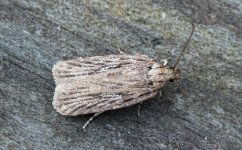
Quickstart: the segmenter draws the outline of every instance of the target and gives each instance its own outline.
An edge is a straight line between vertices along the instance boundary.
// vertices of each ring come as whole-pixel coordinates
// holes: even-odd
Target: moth
[[[176,66],[184,52],[190,40],[194,30],[194,25],[192,24],[193,28],[190,36],[185,45],[179,58],[173,67],[166,67],[166,62],[163,64],[159,64],[154,60],[145,55],[129,55],[125,54],[88,57],[84,58],[80,57],[72,60],[59,61],[56,65],[53,66],[52,71],[56,86],[54,95],[53,106],[60,114],[68,116],[74,116],[88,114],[94,114],[94,116],[89,119],[83,127],[83,130],[93,118],[105,111],[112,110],[134,105],[142,102],[155,96],[161,89],[164,85],[166,81],[171,81],[180,79],[181,75],[181,72]]]

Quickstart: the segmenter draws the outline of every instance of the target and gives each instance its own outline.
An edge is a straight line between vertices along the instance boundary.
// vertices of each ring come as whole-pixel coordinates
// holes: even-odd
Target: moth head
[[[167,60],[163,60],[163,64],[161,65],[157,63],[154,63],[151,68],[151,69],[148,74],[149,77],[152,82],[156,84],[154,85],[161,86],[162,86],[165,81],[168,81],[173,82],[173,81],[181,78],[181,72],[180,70],[176,68],[176,66],[180,60],[183,55],[188,44],[191,38],[195,28],[193,23],[191,23],[192,25],[192,31],[188,39],[185,44],[179,57],[173,67],[165,67],[167,63]]]
[[[166,72],[168,72],[167,79],[169,82],[174,82],[172,81],[177,80],[181,78],[181,70],[176,68],[172,69],[174,68],[167,68],[168,71]]]
[[[180,56],[179,57],[176,62],[174,66],[170,68],[167,69],[170,71],[168,71],[171,77],[169,79],[170,82],[173,82],[175,80],[180,79],[181,75],[181,71],[180,70],[176,68],[176,66],[180,60],[184,53],[186,48],[187,47],[190,40],[193,34],[194,30],[194,28],[195,28],[193,23],[191,23],[192,27],[192,31],[189,37],[184,46]]]
[[[181,78],[181,70],[176,68],[173,69],[172,67],[165,67],[161,66],[159,70],[160,70],[159,76],[159,80],[162,81],[167,81],[174,82],[172,81],[177,80]]]
[[[163,65],[157,64],[159,63],[155,63],[152,65],[152,69],[149,71],[148,75],[151,81],[154,82],[162,82],[169,81],[171,82],[175,80],[180,79],[181,75],[181,73],[180,69],[170,67],[166,67]]]

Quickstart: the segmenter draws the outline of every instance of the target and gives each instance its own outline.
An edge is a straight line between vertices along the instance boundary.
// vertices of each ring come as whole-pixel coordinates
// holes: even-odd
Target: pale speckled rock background
[[[242,0],[219,0],[214,1],[192,0],[179,1],[159,0],[132,1],[126,0],[110,0],[104,1],[92,0],[81,1],[9,0],[0,0],[0,149],[7,149],[242,149]],[[115,54],[119,53],[118,47],[127,54],[145,54],[159,61],[165,58],[170,60],[169,65],[173,64],[176,60],[184,43],[191,32],[190,20],[195,23],[196,28],[188,49],[178,66],[183,72],[181,81],[167,84],[163,89],[161,98],[157,97],[142,104],[141,117],[137,116],[137,106],[106,112],[93,121],[88,127],[86,132],[82,132],[82,126],[91,115],[72,117],[64,117],[55,112],[51,104],[55,87],[51,72],[51,68],[58,60],[71,58],[100,55]]]

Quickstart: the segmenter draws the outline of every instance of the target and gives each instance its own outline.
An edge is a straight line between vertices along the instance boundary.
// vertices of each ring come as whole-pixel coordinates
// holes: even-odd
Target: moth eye
[[[169,82],[174,82],[174,79],[169,79]]]
[[[153,85],[153,83],[154,82],[150,81],[149,80],[148,85]]]
[[[153,68],[150,66],[148,66],[148,70],[151,70]]]

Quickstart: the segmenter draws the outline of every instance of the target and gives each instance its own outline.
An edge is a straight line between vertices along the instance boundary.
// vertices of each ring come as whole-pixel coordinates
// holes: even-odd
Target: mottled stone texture
[[[141,1],[131,0],[108,0],[100,2],[96,0],[71,1],[21,0],[0,0],[0,149],[242,149],[242,15],[242,2],[238,0],[173,0],[147,0]],[[191,32],[191,26],[188,21],[194,22],[196,28],[188,49],[178,66],[182,71],[182,81],[166,84],[163,89],[160,96],[143,103],[140,111],[141,116],[137,116],[137,106],[106,112],[97,117],[87,128],[86,132],[82,132],[82,126],[91,115],[87,115],[75,117],[67,117],[59,115],[52,107],[53,94],[55,86],[51,72],[51,68],[57,61],[65,59],[90,56],[113,54],[119,54],[119,49],[128,54],[144,54],[159,61],[165,58],[169,59],[168,65],[173,65],[179,55],[183,44]]]

